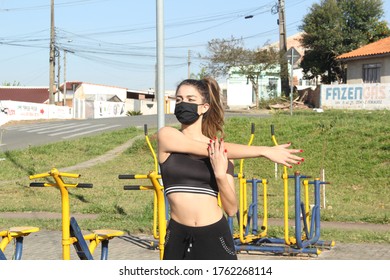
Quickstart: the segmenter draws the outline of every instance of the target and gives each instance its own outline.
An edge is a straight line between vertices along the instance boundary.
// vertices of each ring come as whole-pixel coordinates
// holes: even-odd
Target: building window
[[[377,63],[379,64],[364,64],[363,67],[363,82],[366,83],[380,83],[380,76],[381,64]]]
[[[268,93],[268,98],[276,98],[277,96],[277,90],[279,79],[280,78],[276,78],[273,77],[269,78],[269,81],[267,89]]]

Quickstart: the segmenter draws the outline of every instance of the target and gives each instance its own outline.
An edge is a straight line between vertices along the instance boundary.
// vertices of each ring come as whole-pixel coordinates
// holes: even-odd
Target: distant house
[[[346,83],[337,85],[321,85],[321,106],[325,108],[344,109],[366,109],[370,110],[383,109],[390,109],[390,36],[370,44],[368,44],[352,51],[338,56],[337,60],[341,61],[346,64],[347,68]]]
[[[303,71],[299,66],[303,58],[306,49],[302,46],[301,42],[304,32],[300,32],[286,38],[286,44],[287,50],[294,49],[294,56],[298,54],[301,57],[298,59],[293,61],[293,85],[298,89],[302,89],[310,87],[314,87],[318,84],[316,79],[308,80],[303,79]],[[274,48],[279,49],[279,41],[274,43],[269,46]],[[291,62],[289,60],[289,67],[291,67]],[[291,74],[291,68],[289,70],[289,74]]]
[[[247,108],[253,106],[255,103],[256,97],[251,83],[247,78],[237,71],[237,68],[232,68],[226,83],[226,92],[227,106],[232,109],[237,108]],[[294,49],[294,56],[298,54],[300,58],[294,61],[292,66],[293,74],[293,85],[298,89],[303,89],[316,86],[316,80],[305,80],[303,77],[303,73],[301,68],[299,68],[299,64],[302,59],[305,50],[300,43],[302,37],[302,33],[297,33],[287,38],[286,40],[287,50]],[[259,99],[264,99],[266,100],[273,97],[281,96],[280,66],[276,64],[274,68],[261,72],[258,81],[259,90],[258,88]],[[279,49],[279,42],[275,42],[264,47],[265,48],[273,48],[277,50]],[[289,64],[289,74],[291,74],[291,64]]]
[[[127,92],[125,104],[126,112],[140,112],[145,115],[156,114],[157,114],[157,102],[155,94],[153,90],[151,89],[147,91],[132,90],[128,89]]]
[[[100,118],[124,116],[126,115],[125,106],[126,95],[127,89],[122,87],[109,86],[82,82],[66,82],[74,85],[70,94],[72,97],[72,105],[74,114],[74,118]],[[66,96],[68,99],[69,92],[67,89]]]
[[[136,112],[144,115],[157,114],[157,101],[153,90],[144,91],[132,90],[121,87],[102,85],[76,81],[68,81],[60,86],[58,91],[54,95],[54,104],[49,104],[49,94],[48,87],[37,87],[3,86],[0,87],[0,125],[12,120],[40,119],[55,118],[77,118],[81,119],[90,118],[96,118],[119,117],[126,116],[128,112]],[[170,101],[167,95],[165,99],[165,113],[172,113]]]
[[[46,104],[49,102],[49,94],[48,87],[31,87],[11,86],[0,86],[0,100],[27,102]]]
[[[136,112],[144,115],[157,114],[157,101],[155,95],[154,90],[150,89],[146,91],[128,89],[121,87],[102,85],[76,81],[70,81],[66,83],[66,91],[64,91],[64,84],[60,86],[61,95],[65,97],[64,103],[74,108],[74,118],[99,118],[106,117],[125,116],[129,112]]]
[[[71,118],[72,114],[70,107],[62,106],[56,106],[52,104],[49,104],[49,94],[48,87],[32,87],[10,86],[0,86],[0,126],[10,121],[17,120],[47,119],[49,118],[56,119],[64,119]]]
[[[376,83],[390,83],[390,37],[387,37],[349,52],[338,56],[337,59],[347,64],[347,78],[346,83],[349,84]]]

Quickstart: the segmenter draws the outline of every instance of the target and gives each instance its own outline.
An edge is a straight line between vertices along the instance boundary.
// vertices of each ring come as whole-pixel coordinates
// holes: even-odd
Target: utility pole
[[[278,13],[279,17],[278,21],[279,29],[279,40],[280,62],[280,69],[281,85],[282,93],[284,93],[287,97],[289,93],[289,89],[288,68],[287,61],[285,57],[285,53],[287,52],[286,31],[285,14],[285,9],[284,0],[278,0]]]
[[[61,65],[60,60],[60,50],[56,50],[57,62],[58,66],[57,64],[57,85],[56,90],[57,102],[61,101],[59,99],[60,78]]]
[[[156,45],[157,53],[157,82],[156,86],[157,102],[158,120],[157,121],[158,129],[162,128],[165,124],[165,68],[164,55],[165,51],[164,40],[164,0],[156,0],[156,20],[157,32],[156,37],[157,47]]]
[[[188,50],[188,79],[190,79],[191,73],[190,69],[191,61],[191,50]]]
[[[54,0],[51,0],[51,13],[50,42],[50,56],[49,61],[50,65],[49,70],[49,104],[54,104],[54,90],[55,70],[55,40],[54,19]]]
[[[66,80],[66,55],[67,51],[68,50],[64,49],[64,56],[63,60],[64,66],[64,73],[63,80],[64,78],[63,94],[63,106],[64,106],[68,105],[66,103],[67,85]]]

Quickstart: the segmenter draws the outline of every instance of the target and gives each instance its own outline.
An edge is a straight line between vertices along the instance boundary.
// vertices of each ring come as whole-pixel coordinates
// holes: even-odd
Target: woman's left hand
[[[227,168],[228,170],[228,163],[229,161],[227,155],[227,151],[225,148],[223,139],[222,138],[219,142],[217,138],[211,139],[208,149],[210,161],[214,171],[214,173],[216,177],[217,178],[221,176],[226,176]]]
[[[297,153],[301,153],[304,151],[300,149],[290,149],[291,143],[286,143],[288,144],[283,144],[275,146],[269,147],[265,147],[263,150],[263,156],[267,158],[276,163],[285,165],[286,166],[292,168],[292,164],[301,164],[304,160],[305,159],[300,156],[296,155]]]

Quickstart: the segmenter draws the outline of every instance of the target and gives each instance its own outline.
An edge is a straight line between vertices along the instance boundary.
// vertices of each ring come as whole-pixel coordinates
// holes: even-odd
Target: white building
[[[252,83],[244,76],[236,72],[235,72],[233,68],[231,73],[227,79],[227,105],[230,109],[241,108],[246,108],[255,106],[255,94],[252,87]],[[258,92],[260,101],[262,99],[266,100],[270,98],[281,96],[281,89],[280,68],[279,64],[272,69],[260,73],[258,82],[259,88]],[[298,90],[316,86],[315,81],[303,80],[303,73],[301,68],[299,68],[299,64],[304,54],[304,48],[301,46],[300,41],[303,33],[298,33],[287,38],[287,49],[294,48],[301,58],[293,62],[293,71],[292,78],[293,86],[297,88]],[[278,49],[279,45],[279,41],[266,46]],[[291,72],[291,64],[288,65],[290,75]]]

